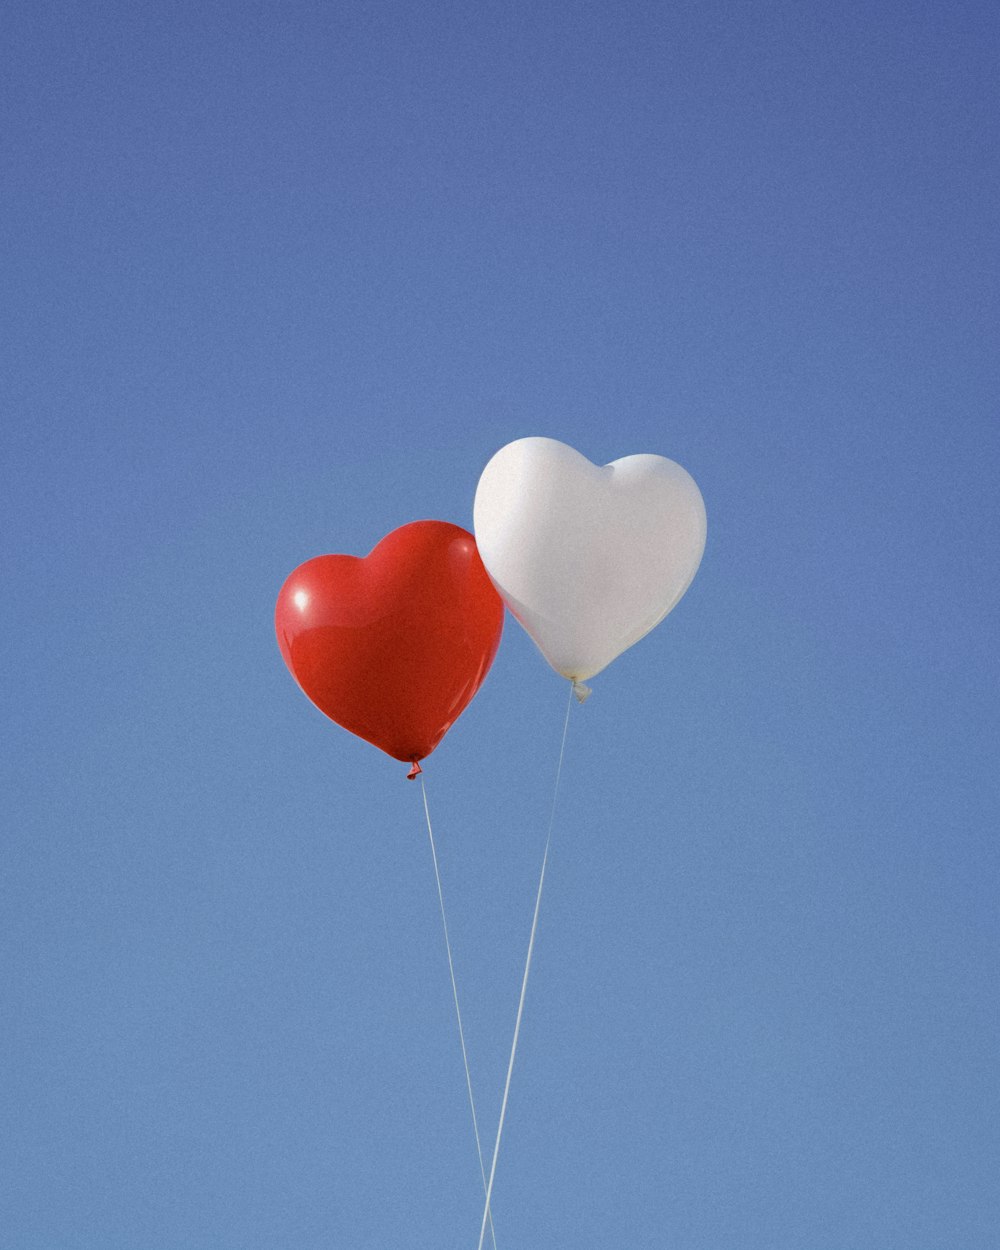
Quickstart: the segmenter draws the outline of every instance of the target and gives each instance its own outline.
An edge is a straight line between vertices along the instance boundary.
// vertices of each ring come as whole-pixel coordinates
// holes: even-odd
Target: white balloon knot
[[[572,683],[572,687],[573,693],[577,701],[581,704],[585,703],[592,693],[592,689],[578,680],[574,679]]]

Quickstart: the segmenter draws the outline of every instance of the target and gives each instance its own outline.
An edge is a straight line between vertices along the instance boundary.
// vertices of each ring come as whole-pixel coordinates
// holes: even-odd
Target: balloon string
[[[571,684],[567,704],[551,806],[549,822],[537,892],[511,1050],[488,1183],[486,1189],[486,1199],[479,1240],[478,1250],[482,1250],[487,1223],[490,1218],[490,1206],[495,1175],[521,1024],[537,929],[546,870],[553,829],[571,708],[575,685]]]
[[[487,1188],[486,1175],[473,1093],[471,1078],[458,995],[441,881],[424,780],[420,765],[414,765],[418,770],[432,856],[452,989],[474,1133],[484,1191],[487,1195],[486,1208],[494,1250],[496,1246],[495,1233]]]

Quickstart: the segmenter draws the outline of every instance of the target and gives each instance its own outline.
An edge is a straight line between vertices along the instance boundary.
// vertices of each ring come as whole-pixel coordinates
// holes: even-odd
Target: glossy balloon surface
[[[472,535],[458,526],[438,521],[418,521],[399,528],[381,540],[368,556],[323,555],[303,563],[287,578],[277,600],[275,621],[278,643],[286,664],[305,694],[332,720],[401,761],[416,762],[432,752],[477,692],[495,656],[502,630],[503,605],[483,567]]]
[[[482,559],[501,596],[556,671],[577,682],[592,677],[656,626],[678,602],[698,570],[706,539],[705,507],[696,483],[679,464],[658,455],[633,455],[599,468],[566,444],[547,438],[523,438],[504,447],[489,461],[477,487],[474,511],[475,534]]]

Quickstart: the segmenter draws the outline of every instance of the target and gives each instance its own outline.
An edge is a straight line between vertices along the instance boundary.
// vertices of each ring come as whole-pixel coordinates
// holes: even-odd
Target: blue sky
[[[321,552],[364,553],[391,528],[427,516],[469,525],[477,476],[498,447],[525,434],[562,438],[596,462],[651,451],[684,463],[705,494],[710,538],[699,577],[668,621],[596,679],[593,698],[573,711],[547,891],[494,1198],[499,1246],[698,1250],[988,1250],[998,1244],[997,577],[996,9],[984,4],[413,5],[348,2],[336,5],[15,3],[6,20],[2,134],[4,567],[3,998],[0,1244],[6,1250],[223,1250],[474,1246],[482,1204],[419,792],[393,761],[324,720],[289,680],[272,637],[273,599],[292,567]],[[561,727],[565,687],[510,621],[492,674],[426,769],[484,1136],[496,1122]]]

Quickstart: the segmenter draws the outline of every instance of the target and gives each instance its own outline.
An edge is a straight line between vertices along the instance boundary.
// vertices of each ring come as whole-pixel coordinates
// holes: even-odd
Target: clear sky
[[[561,438],[598,463],[640,451],[678,459],[700,483],[709,514],[708,549],[694,586],[666,622],[595,680],[592,700],[573,711],[553,854],[494,1199],[499,1250],[994,1250],[1000,1243],[998,1061],[998,384],[996,5],[975,3],[460,3],[15,0],[5,11],[0,142],[4,680],[0,871],[0,1246],[5,1250],[364,1250],[476,1246],[482,1202],[419,792],[402,767],[321,717],[289,679],[272,636],[273,600],[292,567],[321,552],[365,553],[391,528],[427,516],[470,526],[478,473],[498,447],[525,434]],[[485,1137],[495,1128],[561,727],[565,687],[510,620],[491,676],[425,769]]]

